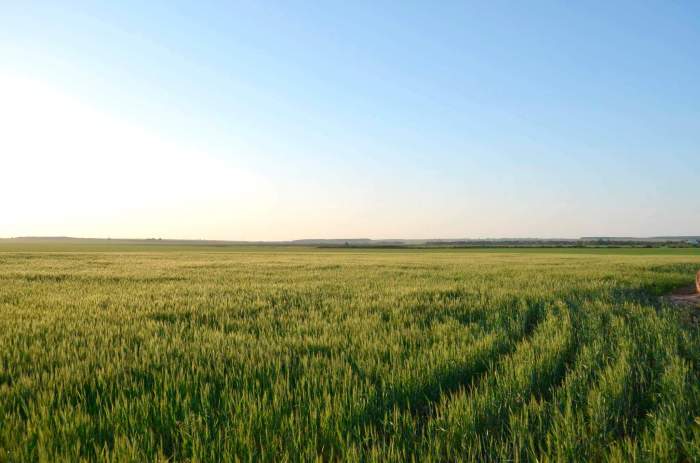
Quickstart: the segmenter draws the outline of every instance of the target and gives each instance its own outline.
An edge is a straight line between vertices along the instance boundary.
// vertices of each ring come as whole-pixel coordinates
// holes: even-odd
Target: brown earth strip
[[[683,312],[683,318],[692,324],[696,325],[700,324],[700,270],[696,276],[696,280],[694,284],[676,289],[671,293],[661,298],[663,300],[672,304]]]

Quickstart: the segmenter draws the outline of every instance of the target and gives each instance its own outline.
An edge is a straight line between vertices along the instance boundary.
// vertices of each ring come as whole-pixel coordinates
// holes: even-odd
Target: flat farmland
[[[687,314],[658,298],[675,288],[691,284],[700,264],[699,250],[643,249],[512,250],[408,249],[386,250],[230,247],[0,245],[0,461],[548,461],[700,461],[700,330]]]

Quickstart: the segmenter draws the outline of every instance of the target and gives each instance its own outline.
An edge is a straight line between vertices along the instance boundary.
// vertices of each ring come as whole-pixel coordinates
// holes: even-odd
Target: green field
[[[677,309],[659,301],[657,296],[691,282],[700,262],[698,249],[517,250],[322,250],[302,248],[50,245],[4,245],[0,245],[0,461],[364,461],[700,461],[700,330]]]

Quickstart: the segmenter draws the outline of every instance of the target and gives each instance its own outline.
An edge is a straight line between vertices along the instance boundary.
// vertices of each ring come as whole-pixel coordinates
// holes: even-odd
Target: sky
[[[309,238],[463,238],[700,235],[700,3],[693,1],[537,1],[525,2],[243,1],[202,2],[156,1],[0,1],[0,237],[31,236],[277,240]]]

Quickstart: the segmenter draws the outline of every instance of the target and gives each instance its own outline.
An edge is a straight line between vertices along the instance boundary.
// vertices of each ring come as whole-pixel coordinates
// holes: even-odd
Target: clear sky
[[[0,236],[46,235],[233,239],[530,237],[700,235],[700,3],[696,1],[326,2],[0,1]]]

